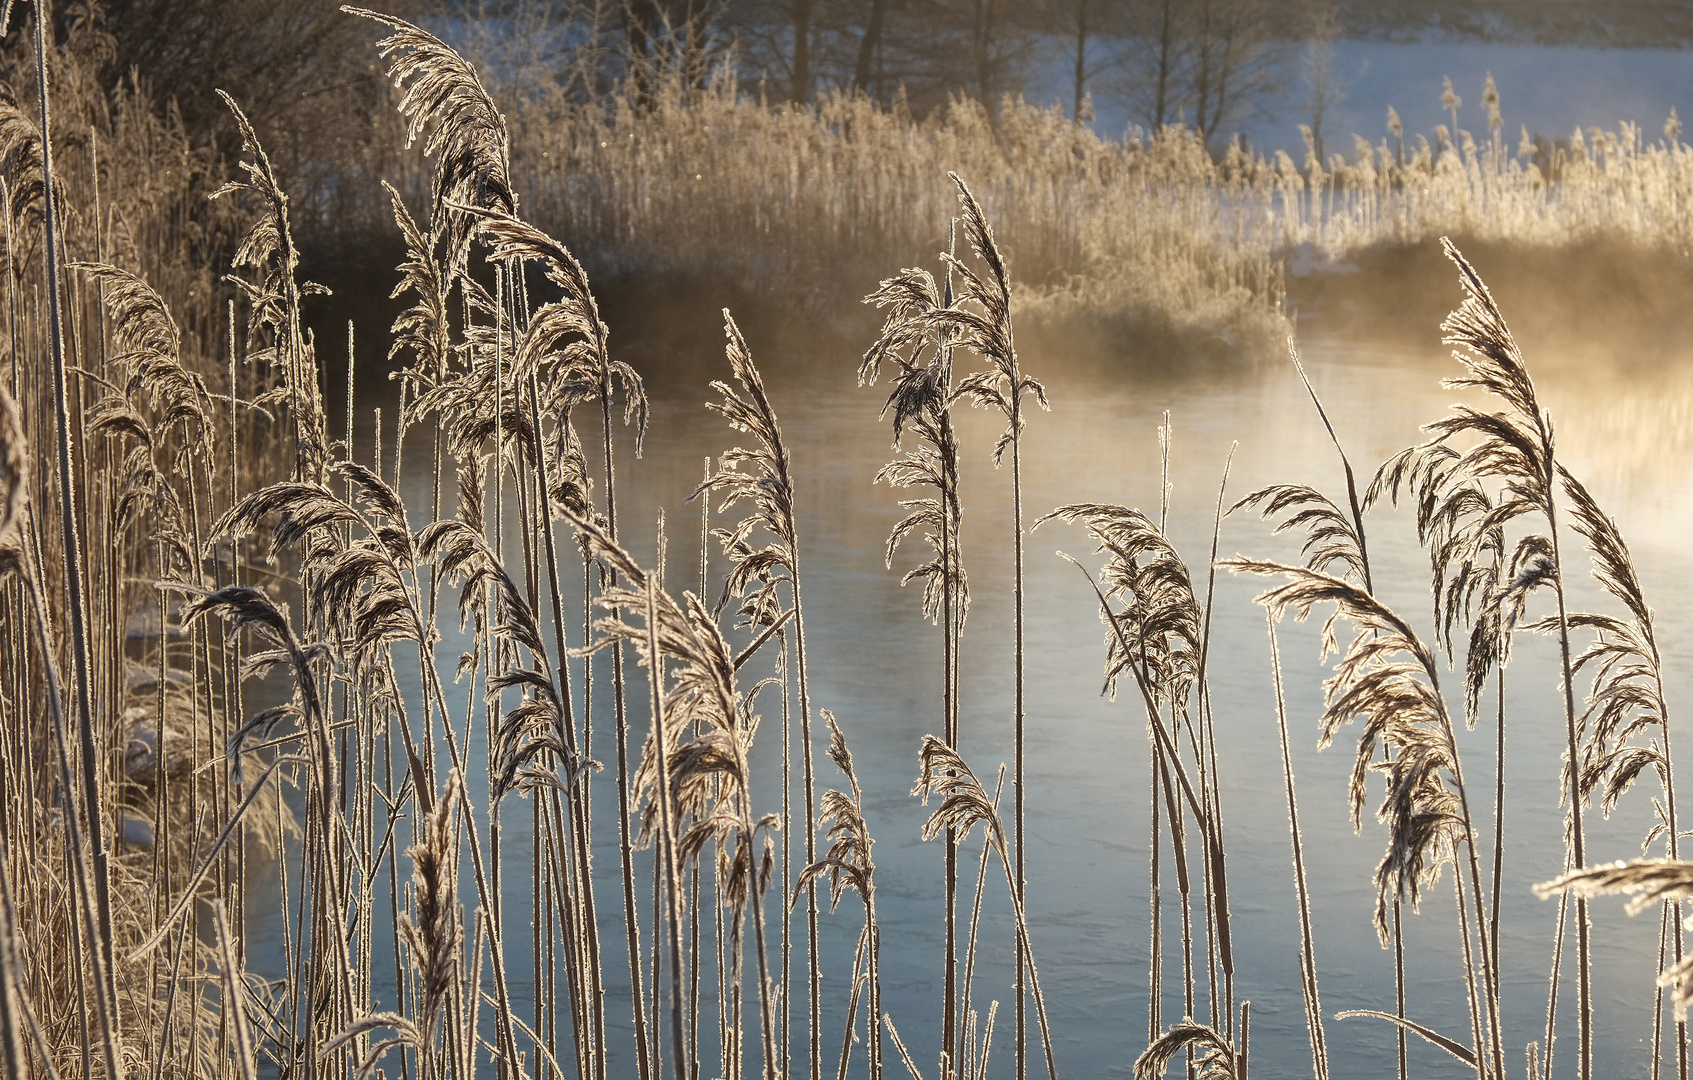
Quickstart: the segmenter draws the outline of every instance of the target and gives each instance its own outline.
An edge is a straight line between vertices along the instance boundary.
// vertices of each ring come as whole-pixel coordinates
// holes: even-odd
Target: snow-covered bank
[[[1640,125],[1648,136],[1658,135],[1673,106],[1685,117],[1693,106],[1693,51],[1669,48],[1614,48],[1473,42],[1416,41],[1410,43],[1343,40],[1335,43],[1333,72],[1348,93],[1330,108],[1322,126],[1329,151],[1350,150],[1353,133],[1376,143],[1386,136],[1386,110],[1390,105],[1398,111],[1408,136],[1431,133],[1435,125],[1452,121],[1441,105],[1444,78],[1449,77],[1463,103],[1457,115],[1461,129],[1485,133],[1487,122],[1482,98],[1486,75],[1492,73],[1501,96],[1507,140],[1514,146],[1525,124],[1532,135],[1566,139],[1576,127],[1615,130],[1623,120]],[[1257,150],[1304,152],[1298,124],[1311,122],[1300,70],[1304,47],[1290,44],[1283,70],[1282,93],[1266,101],[1239,127]],[[1070,103],[1073,56],[1065,43],[1051,41],[1046,60],[1033,68],[1024,95],[1033,104]],[[1121,136],[1131,123],[1142,123],[1121,99],[1103,91],[1095,96],[1095,128],[1102,135]]]

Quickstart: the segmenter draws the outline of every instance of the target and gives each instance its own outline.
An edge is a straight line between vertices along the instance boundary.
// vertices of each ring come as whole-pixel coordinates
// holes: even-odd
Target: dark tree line
[[[1066,72],[1065,107],[1078,118],[1088,119],[1090,96],[1114,101],[1147,130],[1180,122],[1217,144],[1281,89],[1296,91],[1307,41],[1441,31],[1463,37],[1515,29],[1531,38],[1580,36],[1631,41],[1642,34],[1693,37],[1693,0],[1617,6],[1592,0],[1549,5],[1513,0],[370,0],[377,7],[428,25],[487,65],[493,78],[521,95],[562,92],[584,103],[625,89],[643,98],[658,79],[680,77],[697,86],[732,71],[743,89],[772,101],[806,102],[828,92],[862,93],[889,107],[899,100],[918,115],[964,96],[990,107],[1026,89],[1033,68]],[[104,25],[113,44],[109,69],[116,79],[136,71],[161,103],[175,102],[189,130],[231,131],[214,88],[234,94],[261,130],[273,132],[274,154],[296,176],[360,151],[370,140],[381,88],[369,29],[338,11],[339,0],[77,0],[57,7],[61,33],[78,20]]]
[[[638,106],[665,84],[696,88],[733,77],[742,93],[774,103],[810,102],[830,93],[862,94],[881,105],[921,116],[959,98],[981,102],[994,118],[1002,102],[1029,89],[1031,73],[1063,73],[1064,107],[1080,120],[1091,119],[1092,99],[1108,100],[1146,130],[1177,123],[1199,131],[1218,148],[1288,78],[1320,11],[1334,12],[1336,0],[363,0],[426,26],[468,55],[506,102],[568,99],[584,106],[623,95]],[[61,35],[77,24],[98,26],[108,43],[107,80],[140,79],[159,108],[178,111],[186,131],[217,141],[227,159],[235,153],[235,130],[215,90],[228,90],[252,118],[307,219],[351,211],[379,195],[372,176],[387,175],[400,143],[369,24],[339,12],[339,0],[73,0],[55,9]]]
[[[654,79],[680,75],[696,86],[732,70],[743,88],[773,101],[809,101],[827,92],[862,93],[889,107],[900,100],[919,115],[961,95],[995,108],[1007,96],[1024,92],[1034,65],[1068,73],[1065,106],[1086,119],[1091,96],[1125,103],[1135,121],[1148,129],[1179,121],[1211,138],[1227,135],[1265,97],[1318,18],[1337,0],[387,0],[376,5],[435,29],[521,93],[562,91],[584,101],[625,88],[645,95]],[[174,99],[191,130],[227,128],[214,88],[234,93],[260,128],[282,132],[277,152],[290,166],[334,158],[370,135],[348,104],[381,93],[370,30],[338,12],[338,0],[81,0],[61,9],[61,17],[103,21],[114,43],[113,72],[139,71],[162,100]]]
[[[739,44],[742,73],[763,79],[774,95],[801,102],[828,88],[862,91],[885,103],[902,93],[914,109],[928,108],[959,94],[992,104],[1024,89],[1031,64],[1060,65],[1071,74],[1067,106],[1085,119],[1090,95],[1125,98],[1138,122],[1149,128],[1181,121],[1211,136],[1242,119],[1262,92],[1272,88],[1279,63],[1291,43],[1303,40],[1320,0],[921,0],[724,0],[722,27]]]

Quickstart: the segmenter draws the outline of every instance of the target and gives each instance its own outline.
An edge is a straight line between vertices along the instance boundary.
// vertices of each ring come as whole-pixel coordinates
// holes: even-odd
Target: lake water
[[[933,1076],[939,1041],[942,845],[917,838],[927,810],[911,797],[921,736],[941,730],[940,633],[920,617],[918,594],[897,584],[915,548],[883,567],[883,541],[904,496],[870,480],[890,454],[890,429],[876,419],[885,391],[854,386],[856,332],[817,313],[745,327],[788,440],[797,479],[813,702],[839,717],[855,755],[875,847],[886,1006],[926,1077]],[[1053,523],[1028,541],[1028,893],[1033,939],[1064,1077],[1126,1076],[1146,1042],[1148,1003],[1148,732],[1139,704],[1099,696],[1103,633],[1087,583],[1054,549],[1088,560],[1091,546],[1079,529]],[[1155,512],[1159,501],[1158,425],[1167,410],[1173,427],[1169,532],[1202,586],[1218,483],[1234,445],[1229,501],[1272,482],[1306,483],[1344,499],[1340,464],[1291,365],[1279,357],[1196,372],[1146,372],[1069,356],[1061,340],[1024,338],[1023,364],[1049,387],[1053,411],[1031,417],[1024,446],[1027,519],[1070,501],[1116,502]],[[1298,970],[1298,924],[1264,614],[1251,600],[1264,583],[1222,576],[1217,580],[1212,673],[1230,873],[1238,997],[1251,1001],[1254,1075],[1292,1075],[1309,1066]],[[1673,710],[1688,699],[1693,620],[1675,598],[1686,595],[1693,362],[1641,364],[1562,349],[1546,335],[1526,334],[1544,348],[1528,354],[1567,461],[1624,529],[1657,612]],[[1315,626],[1287,625],[1279,630],[1325,1012],[1393,1008],[1392,955],[1376,945],[1371,877],[1385,840],[1374,821],[1354,836],[1345,806],[1353,733],[1320,754],[1315,747],[1322,686]],[[1564,732],[1552,642],[1521,640],[1511,671],[1502,938],[1509,1068],[1542,1032],[1556,907],[1529,891],[1561,870],[1558,764]],[[704,460],[743,440],[703,406],[710,378],[728,377],[717,326],[694,310],[683,319],[612,322],[614,349],[646,373],[654,417],[642,461],[620,431],[619,498],[624,541],[648,560],[657,510],[667,514],[673,583],[698,570],[698,504],[685,502]],[[962,751],[987,782],[1011,755],[1010,485],[988,458],[998,424],[976,412],[963,415],[964,558],[974,598],[963,643]],[[1458,397],[1438,384],[1456,371],[1431,324],[1423,341],[1371,346],[1309,334],[1302,352],[1345,447],[1364,476]],[[1596,1070],[1606,1077],[1647,1074],[1657,918],[1625,918],[1621,900],[1595,901]],[[1406,923],[1409,1012],[1416,1021],[1469,1041],[1449,876]],[[622,952],[613,783],[603,774],[593,788],[614,1076],[635,1075]],[[1408,514],[1382,509],[1367,522],[1379,595],[1428,631],[1427,567]],[[1011,1071],[1010,913],[990,875],[977,998],[1001,1001],[992,1074]],[[863,916],[851,900],[824,921],[825,1060],[837,1056],[849,958]],[[1359,1018],[1327,1023],[1335,1075],[1389,1075],[1397,1044],[1388,1024]],[[1589,817],[1593,861],[1637,856],[1651,809],[1644,786],[1608,822]],[[527,927],[527,807],[513,802],[507,820],[509,926]],[[1479,825],[1490,835],[1494,732],[1485,725],[1461,739]],[[1253,517],[1225,521],[1220,551],[1292,559],[1295,547]],[[758,745],[762,809],[778,809],[778,717],[767,714]],[[255,956],[280,934],[273,893],[252,912]],[[1560,1074],[1574,1065],[1573,980],[1561,994]],[[519,1005],[529,999],[526,928],[507,943]],[[1180,1017],[1179,940],[1170,934],[1164,1022]],[[1412,1040],[1413,1068],[1455,1075],[1451,1059]],[[402,485],[412,507],[428,506],[426,476],[414,468]],[[819,752],[819,784],[834,787],[840,778]],[[472,805],[486,813],[485,780],[471,784]],[[613,762],[611,747],[596,733],[595,757]],[[450,633],[439,654],[450,661],[461,649]],[[1601,602],[1584,580],[1576,604]]]

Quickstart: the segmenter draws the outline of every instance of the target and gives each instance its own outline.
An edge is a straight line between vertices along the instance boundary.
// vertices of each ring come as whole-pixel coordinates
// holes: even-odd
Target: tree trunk
[[[870,13],[864,34],[860,42],[853,84],[853,94],[869,92],[873,70],[873,63],[884,25],[888,0],[871,0]]]
[[[1173,68],[1174,34],[1172,11],[1172,0],[1163,0],[1160,13],[1158,62],[1154,125],[1154,133],[1166,123],[1169,101],[1169,86]]]
[[[1075,40],[1076,54],[1074,74],[1074,109],[1073,116],[1078,124],[1082,122],[1087,75],[1086,66],[1086,50],[1089,30],[1088,21],[1088,0],[1076,0],[1076,36]]]
[[[1209,137],[1208,123],[1211,87],[1210,82],[1210,70],[1212,46],[1211,37],[1211,2],[1205,0],[1200,9],[1200,23],[1195,38],[1195,48],[1197,55],[1194,90],[1196,98],[1196,130],[1202,141],[1207,141]]]
[[[794,0],[792,19],[794,42],[792,74],[792,101],[796,104],[802,104],[808,100],[811,80],[809,46],[812,0]]]
[[[991,50],[994,28],[994,0],[975,0],[974,47],[978,98],[992,117],[996,116],[995,87]]]

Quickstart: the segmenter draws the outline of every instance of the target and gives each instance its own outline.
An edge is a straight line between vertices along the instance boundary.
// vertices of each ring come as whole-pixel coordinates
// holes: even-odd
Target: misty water
[[[920,555],[914,544],[883,566],[883,541],[907,496],[871,481],[890,454],[891,428],[877,417],[886,389],[854,385],[862,317],[764,309],[745,328],[786,434],[796,476],[813,704],[837,715],[854,752],[875,847],[885,1006],[926,1076],[939,1055],[943,846],[918,839],[927,810],[911,797],[921,736],[941,730],[941,639],[899,577]],[[1055,549],[1097,566],[1081,529],[1049,523],[1028,540],[1028,892],[1033,945],[1051,1015],[1061,1076],[1126,1076],[1148,1039],[1149,737],[1139,703],[1101,697],[1103,631],[1087,581]],[[1157,513],[1160,497],[1159,425],[1167,410],[1172,428],[1168,531],[1203,589],[1219,482],[1233,449],[1226,502],[1271,483],[1308,483],[1343,501],[1344,473],[1309,398],[1284,354],[1206,366],[1128,364],[1104,348],[1031,333],[1021,341],[1024,367],[1047,384],[1053,410],[1030,417],[1025,446],[1026,519],[1071,501],[1115,502]],[[1693,621],[1685,604],[1693,364],[1668,347],[1644,363],[1621,347],[1575,350],[1524,313],[1529,362],[1557,425],[1560,454],[1623,528],[1658,616],[1672,711],[1689,700]],[[1251,600],[1265,583],[1220,575],[1217,579],[1211,676],[1220,749],[1238,999],[1251,1001],[1254,1074],[1296,1074],[1309,1065],[1298,969],[1298,924],[1265,616]],[[1322,678],[1315,624],[1278,629],[1325,1010],[1393,1009],[1392,953],[1379,947],[1371,922],[1384,830],[1368,817],[1354,836],[1345,803],[1356,729],[1317,752]],[[618,493],[623,540],[650,562],[656,513],[666,513],[669,587],[698,589],[700,503],[687,501],[705,460],[746,439],[704,408],[710,379],[728,377],[720,329],[697,303],[674,319],[610,317],[615,351],[645,373],[653,417],[642,459],[619,427]],[[1542,1037],[1557,907],[1529,891],[1562,869],[1558,768],[1564,737],[1553,641],[1522,638],[1510,672],[1502,945],[1508,1054]],[[973,596],[963,647],[961,750],[991,789],[998,764],[1012,760],[1010,471],[992,468],[993,417],[964,412],[963,552]],[[1438,382],[1457,371],[1431,322],[1421,336],[1371,344],[1321,328],[1302,329],[1304,360],[1346,450],[1363,476],[1461,397]],[[1658,918],[1626,918],[1621,899],[1594,902],[1598,1074],[1646,1074]],[[1470,1041],[1449,872],[1405,925],[1409,1015],[1463,1042]],[[635,1076],[616,848],[616,792],[609,771],[592,782],[613,1076]],[[1429,633],[1428,569],[1408,513],[1384,508],[1370,514],[1368,538],[1380,596]],[[505,809],[507,956],[519,1012],[531,1011],[529,804],[513,797]],[[1012,925],[998,867],[988,877],[976,998],[1000,1003],[991,1072],[1010,1076]],[[863,913],[851,897],[823,921],[826,1064],[838,1057],[849,965]],[[1376,1019],[1328,1020],[1328,1044],[1336,1075],[1387,1075],[1396,1053],[1393,1029]],[[1649,825],[1651,792],[1644,782],[1608,822],[1589,816],[1592,861],[1635,857]],[[1491,837],[1494,730],[1487,722],[1461,739],[1479,825]],[[1219,551],[1294,560],[1297,545],[1244,512],[1223,521]],[[759,810],[780,811],[780,708],[768,696],[756,747]],[[275,871],[255,888],[249,947],[282,965]],[[428,431],[408,440],[401,487],[419,526],[430,500]],[[360,459],[370,460],[371,407],[382,402],[392,440],[393,393],[376,364],[360,372]],[[1164,1025],[1181,1018],[1179,916],[1167,885]],[[804,1073],[803,908],[796,918],[795,1073]],[[1569,1068],[1575,1052],[1574,983],[1566,962],[1557,1057]],[[593,757],[614,766],[609,697],[596,694]],[[1413,1068],[1451,1073],[1452,1059],[1412,1039]],[[643,947],[650,950],[651,852],[641,852]],[[469,794],[486,838],[486,777],[472,777]],[[379,919],[377,972],[394,971],[387,923]],[[466,645],[444,615],[446,674]],[[819,787],[841,785],[817,735]],[[1605,603],[1584,575],[1576,605]],[[467,913],[476,904],[467,867],[460,884]],[[726,564],[713,544],[712,596]],[[704,1039],[705,1076],[714,1075],[715,1048]],[[581,611],[579,570],[566,610]],[[610,691],[603,659],[595,691]]]

